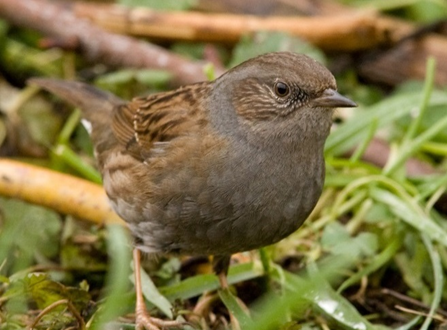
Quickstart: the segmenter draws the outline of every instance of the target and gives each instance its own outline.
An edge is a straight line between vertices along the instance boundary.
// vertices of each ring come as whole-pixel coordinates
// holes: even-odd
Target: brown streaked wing
[[[212,83],[206,82],[185,86],[173,91],[162,93],[140,98],[136,98],[127,104],[116,108],[114,114],[112,121],[112,129],[119,142],[125,147],[129,154],[138,159],[143,160],[149,155],[155,142],[167,142],[177,137],[186,135],[203,127],[207,122],[207,116],[206,111],[200,101],[209,91]]]

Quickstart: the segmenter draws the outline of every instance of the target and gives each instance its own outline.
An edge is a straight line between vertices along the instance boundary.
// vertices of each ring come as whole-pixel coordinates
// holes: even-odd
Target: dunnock
[[[128,224],[137,241],[134,251],[135,270],[139,269],[140,251],[214,256],[214,266],[222,285],[226,286],[226,275],[231,254],[272,244],[289,235],[300,227],[315,206],[322,190],[325,172],[323,147],[331,126],[333,109],[337,107],[355,107],[355,103],[337,92],[334,76],[323,66],[307,56],[288,52],[279,52],[262,55],[242,63],[212,82],[203,82],[182,87],[176,90],[138,98],[127,103],[115,96],[82,83],[45,79],[31,79],[32,83],[43,87],[82,109],[85,119],[91,123],[91,134],[105,189],[114,209]],[[142,299],[137,270],[137,326],[154,329],[165,324],[148,316]]]

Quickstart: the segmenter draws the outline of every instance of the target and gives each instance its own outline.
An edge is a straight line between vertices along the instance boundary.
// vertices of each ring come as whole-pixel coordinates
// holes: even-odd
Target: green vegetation
[[[447,88],[433,84],[438,63],[428,58],[425,82],[411,81],[387,90],[359,82],[354,71],[345,71],[337,77],[342,94],[351,96],[360,106],[348,114],[337,114],[341,119],[326,143],[327,174],[325,190],[312,216],[296,233],[277,244],[252,253],[252,261],[231,266],[229,275],[231,290],[219,291],[219,298],[227,308],[216,302],[211,312],[214,324],[221,324],[219,318],[230,310],[245,330],[388,329],[436,329],[447,322],[447,213],[445,193],[447,188]],[[21,329],[32,323],[40,311],[51,307],[36,324],[36,329],[72,329],[81,324],[88,329],[103,329],[104,323],[119,324],[122,329],[132,329],[135,296],[133,292],[130,243],[127,231],[120,226],[96,226],[54,211],[13,199],[0,198],[0,329]],[[14,28],[0,21],[0,150],[16,159],[79,176],[98,183],[102,180],[95,169],[89,136],[79,122],[81,113],[69,110],[60,102],[24,85],[26,78],[36,75],[91,78],[96,85],[125,97],[168,89],[171,74],[165,71],[124,69],[110,71],[99,65],[90,66],[72,52],[55,49],[41,50],[36,46],[40,36],[31,31]],[[156,316],[187,318],[198,297],[219,287],[218,278],[174,256],[162,256],[156,260],[149,258],[143,278],[144,294]],[[283,33],[262,32],[251,38],[245,38],[232,51],[221,49],[227,65],[233,65],[259,53],[282,50],[305,52],[330,66],[333,59],[309,44]],[[431,5],[426,7],[417,1],[377,1],[378,8],[421,21],[432,21],[439,18],[441,12],[432,8],[445,5],[436,1],[422,1]],[[362,160],[364,152],[378,136],[390,146],[390,156],[383,168]],[[410,175],[405,165],[410,158],[422,160],[437,168],[435,173]],[[170,47],[180,52],[203,55],[205,45],[176,43]],[[237,303],[235,295],[244,300],[250,308],[250,316]],[[171,1],[171,5],[187,7],[192,1],[183,1],[177,5]],[[208,66],[206,75],[213,76],[214,70]]]

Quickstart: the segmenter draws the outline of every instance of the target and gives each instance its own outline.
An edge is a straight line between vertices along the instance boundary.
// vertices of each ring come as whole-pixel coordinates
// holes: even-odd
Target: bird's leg
[[[217,274],[221,289],[225,289],[224,290],[229,288],[228,280],[227,278],[227,274],[223,271]]]
[[[231,256],[214,256],[212,264],[213,264],[213,271],[217,276],[222,290],[228,290],[229,288],[227,277],[227,273],[230,261]],[[215,293],[206,293],[200,300],[197,304],[193,311],[192,316],[190,320],[197,322],[200,316],[201,317],[205,318],[207,313],[211,307],[214,302],[218,299],[218,295]],[[236,321],[230,312],[230,318],[233,325],[233,329],[237,329],[237,327],[234,327]]]
[[[135,280],[136,302],[136,317],[135,326],[136,330],[160,330],[160,328],[167,328],[171,327],[175,328],[179,328],[183,327],[184,323],[176,321],[167,321],[156,318],[151,317],[146,309],[146,305],[144,299],[142,290],[141,277],[141,252],[137,248],[133,248],[133,256],[134,268]]]
[[[224,290],[229,288],[229,287],[227,279],[227,275],[231,259],[231,255],[225,255],[221,256],[214,256],[212,266],[213,266],[213,270],[217,276],[221,287]]]
[[[189,321],[194,324],[199,324],[205,320],[207,315],[208,315],[212,306],[215,302],[219,300],[219,295],[218,297],[217,293],[205,292],[200,298],[194,308],[192,312],[188,317],[188,321]]]
[[[227,275],[225,271],[221,271],[221,272],[217,274],[220,285],[222,290],[229,290],[229,286],[227,278]],[[229,312],[230,320],[232,327],[233,330],[241,330],[240,325],[238,321],[235,316],[230,312],[232,311],[227,311]],[[235,297],[236,300],[242,308],[243,305],[244,310],[248,311],[248,309],[244,303],[237,297]]]
[[[227,276],[229,266],[231,258],[231,256],[215,256],[213,260],[213,268],[217,276],[222,290],[229,290],[229,286]],[[234,315],[229,310],[230,319],[233,330],[240,330],[240,325],[238,321]],[[238,297],[234,297],[243,310],[249,315],[249,309]]]
[[[205,317],[212,304],[218,299],[218,295],[216,293],[212,293],[212,294],[208,292],[201,298],[195,307],[192,314],[193,316],[189,320],[198,322],[198,317]],[[224,290],[229,289],[229,287],[225,271],[222,271],[217,274],[221,289]],[[231,320],[233,317],[230,312]],[[232,322],[233,324],[233,319]]]

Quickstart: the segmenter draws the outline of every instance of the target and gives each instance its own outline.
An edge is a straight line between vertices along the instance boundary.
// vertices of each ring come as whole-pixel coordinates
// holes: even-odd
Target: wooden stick
[[[62,213],[67,214],[99,224],[119,223],[123,225],[123,221],[111,209],[106,195],[102,187],[88,181],[65,174],[7,159],[0,159],[0,195],[12,198],[17,198],[35,204],[47,207]]]
[[[158,39],[200,41],[210,41],[228,43],[236,43],[243,34],[249,34],[259,30],[267,30],[284,31],[302,37],[325,50],[349,51],[371,49],[384,46],[375,56],[362,57],[357,64],[359,72],[369,79],[390,85],[395,85],[410,79],[423,79],[425,75],[425,62],[428,56],[434,56],[438,63],[435,81],[438,85],[447,84],[447,46],[447,38],[433,33],[428,33],[418,38],[401,43],[399,42],[418,29],[416,25],[394,18],[381,15],[375,15],[373,11],[361,12],[326,0],[319,7],[321,17],[259,17],[247,15],[209,14],[194,12],[159,12],[142,8],[127,9],[116,5],[84,3],[80,2],[72,6],[77,15],[84,17],[105,28],[118,33],[151,37]],[[330,16],[333,12],[337,16]]]
[[[358,12],[345,15],[317,17],[259,17],[246,15],[224,14],[212,14],[196,12],[160,12],[144,8],[128,8],[116,5],[84,3],[77,3],[73,4],[73,9],[77,16],[87,18],[106,29],[117,33],[171,40],[202,41],[213,42],[236,43],[243,35],[264,30],[288,32],[293,35],[299,36],[320,47],[327,50],[355,50],[371,48],[381,44],[387,41],[387,31],[377,29],[376,18],[373,12]]]
[[[80,50],[87,60],[104,63],[114,66],[149,68],[165,69],[171,72],[178,83],[183,84],[206,80],[203,70],[203,63],[194,63],[153,44],[136,40],[130,37],[118,35],[107,32],[84,19],[75,16],[66,5],[52,1],[42,0],[0,0],[0,16],[17,26],[30,28],[61,40],[77,40]]]

